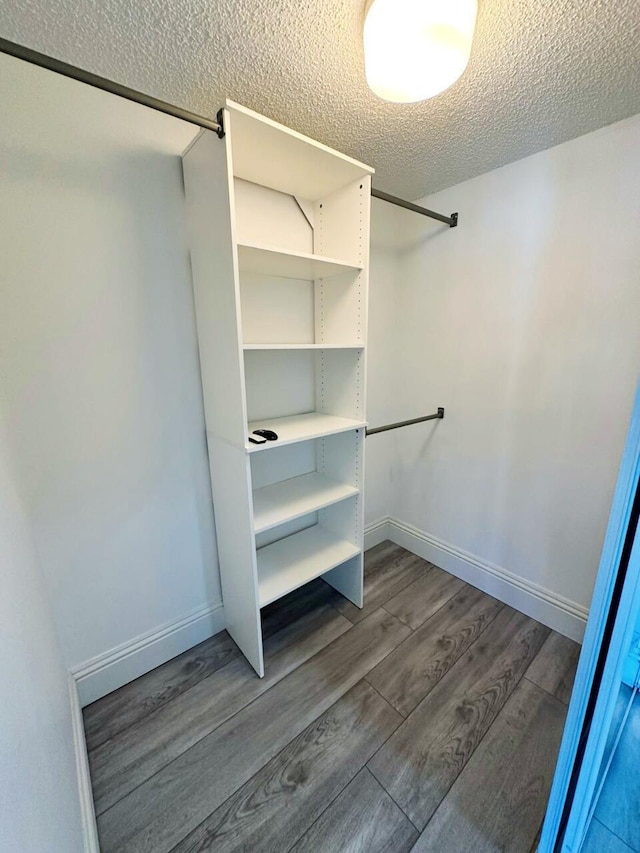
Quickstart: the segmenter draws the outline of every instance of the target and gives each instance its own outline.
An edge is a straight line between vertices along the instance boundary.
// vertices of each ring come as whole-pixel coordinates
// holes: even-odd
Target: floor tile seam
[[[482,635],[494,621],[503,609],[505,605],[501,604],[494,615],[481,630],[478,635],[451,666],[429,689],[413,708],[406,715],[402,712],[395,708],[407,721],[412,715],[427,698],[435,687],[455,668],[463,657],[478,641]],[[418,629],[417,629],[388,654],[392,654],[397,650],[401,648],[404,643],[408,642]],[[430,617],[419,627],[421,628],[429,622],[432,617]],[[380,664],[378,664],[364,677],[368,679],[368,675]],[[385,660],[390,656],[386,655]],[[434,612],[433,616],[437,615]]]
[[[453,780],[445,792],[422,829],[419,829],[413,820],[409,818],[418,831],[422,834],[450,792],[453,786],[461,776],[476,752],[495,725],[503,712],[506,705],[514,694],[517,687],[524,678],[524,673],[515,683],[512,690],[493,720],[490,724],[487,729],[473,749],[459,772]],[[367,766],[380,784],[387,790],[380,779],[376,775],[374,769],[369,767],[369,763],[373,760],[380,750],[379,748],[369,761]],[[411,713],[415,712],[419,706],[429,694],[428,693],[415,709]],[[458,661],[455,663],[446,675],[447,675],[453,670]],[[410,719],[411,714],[403,721],[405,722]],[[469,647],[473,646],[479,637]],[[407,813],[402,808],[403,813]],[[402,807],[398,804],[400,809]]]

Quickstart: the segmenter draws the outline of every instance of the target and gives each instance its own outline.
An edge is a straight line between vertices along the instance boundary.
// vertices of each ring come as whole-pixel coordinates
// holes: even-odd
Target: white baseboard
[[[581,643],[589,610],[582,606],[525,579],[503,568],[437,538],[397,519],[390,518],[376,524],[376,533],[379,525],[384,528],[386,538],[520,611],[558,632]]]
[[[72,722],[78,787],[84,842],[85,853],[100,853],[92,790],[85,738],[82,712],[75,677],[68,672],[68,685]]]
[[[223,602],[219,599],[193,611],[186,616],[130,640],[71,669],[77,688],[80,704],[83,707],[207,639],[225,628]]]
[[[384,517],[365,526],[364,533],[364,549],[365,551],[386,540],[391,538],[390,533],[390,517]]]
[[[388,539],[559,632],[581,643],[588,612],[584,607],[520,577],[511,572],[396,519],[384,517],[365,526],[364,546],[367,550]],[[207,639],[226,628],[222,600],[216,600],[178,620],[166,624],[72,668],[71,673],[74,677],[81,708]]]

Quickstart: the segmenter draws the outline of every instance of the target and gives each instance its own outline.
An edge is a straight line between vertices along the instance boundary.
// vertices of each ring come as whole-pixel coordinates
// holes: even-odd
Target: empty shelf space
[[[259,533],[283,523],[300,517],[358,494],[356,487],[335,481],[318,472],[314,472],[257,489],[253,493],[254,519],[254,533]]]
[[[321,527],[316,525],[258,550],[257,557],[259,596],[259,605],[263,607],[360,553],[360,548],[351,542],[340,538]]]
[[[248,428],[249,435],[256,429],[267,429],[276,432],[279,440],[273,441],[268,441],[263,444],[254,444],[247,441],[246,450],[252,453],[267,450],[297,442],[309,440],[333,434],[366,427],[366,421],[349,419],[315,412],[280,418],[249,423]]]
[[[278,249],[273,247],[260,246],[239,243],[238,248],[239,267],[242,274],[248,273],[312,281],[323,278],[327,278],[350,271],[359,272],[363,267],[346,263],[342,261],[311,254]]]
[[[320,350],[333,349],[358,350],[364,348],[362,344],[349,344],[345,345],[339,344],[309,343],[310,344],[302,343],[289,344],[283,343],[250,343],[242,345],[245,351],[291,350]]]
[[[344,186],[373,173],[373,169],[250,110],[228,99],[226,105],[231,114],[231,133],[234,175],[248,181],[277,189],[282,192],[311,200],[317,200],[334,192]]]

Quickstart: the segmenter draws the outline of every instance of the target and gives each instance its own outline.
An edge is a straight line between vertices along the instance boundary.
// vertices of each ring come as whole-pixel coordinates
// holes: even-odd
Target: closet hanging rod
[[[221,120],[221,110],[217,116],[217,122],[182,108],[173,105],[77,67],[0,37],[0,52],[14,57],[110,93],[195,125],[214,131],[221,138],[225,135]]]
[[[448,216],[436,212],[376,189],[372,187],[371,194],[374,197],[416,213],[420,214],[447,224],[452,228],[457,227],[458,223],[458,213],[455,212]]]
[[[438,407],[437,413],[412,419],[406,420],[385,425],[378,427],[366,429],[366,436],[407,426],[419,423],[436,419],[443,419],[445,411],[443,407]]]

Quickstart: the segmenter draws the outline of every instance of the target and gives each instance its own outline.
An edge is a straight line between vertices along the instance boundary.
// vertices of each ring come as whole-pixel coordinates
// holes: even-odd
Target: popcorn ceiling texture
[[[640,8],[635,0],[480,0],[475,42],[467,72],[451,89],[432,100],[413,105],[388,105],[369,92],[364,76],[362,40],[363,0],[26,0],[1,4],[0,32],[2,36],[202,114],[213,117],[226,96],[376,167],[376,186],[408,198],[418,198],[628,116],[640,111]]]

